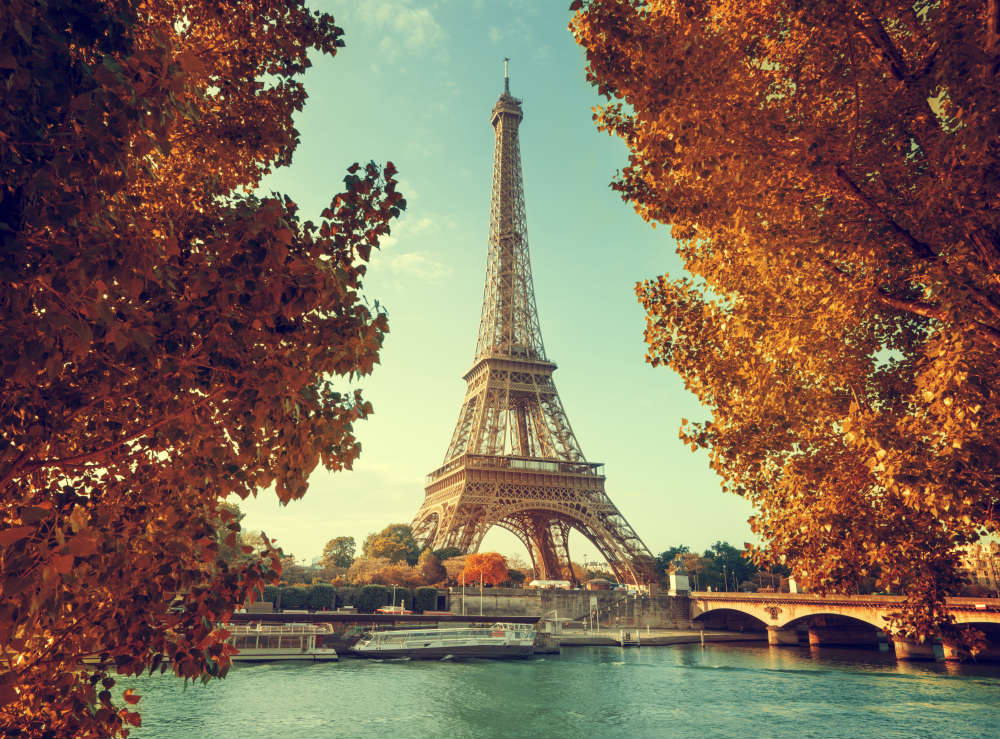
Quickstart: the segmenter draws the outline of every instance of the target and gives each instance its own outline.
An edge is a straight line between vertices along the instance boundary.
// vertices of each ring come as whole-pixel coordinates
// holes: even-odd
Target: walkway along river
[[[595,737],[747,737],[1000,737],[1000,666],[898,661],[877,651],[711,644],[667,647],[574,647],[526,661],[407,662],[346,659],[336,664],[293,664],[237,665],[225,680],[188,684],[169,676],[121,679],[116,689],[134,687],[141,695],[143,726],[132,734],[138,737],[478,737],[590,736]]]

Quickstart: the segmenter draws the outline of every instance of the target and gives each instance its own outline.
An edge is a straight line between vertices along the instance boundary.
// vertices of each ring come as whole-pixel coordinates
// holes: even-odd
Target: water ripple
[[[565,649],[563,654],[523,661],[453,660],[443,661],[353,660],[330,664],[237,665],[225,680],[184,688],[182,681],[162,675],[118,681],[121,688],[134,687],[142,696],[143,726],[132,736],[161,738],[198,736],[213,739],[268,737],[450,737],[636,736],[907,737],[934,736],[1000,737],[1000,668],[898,665],[881,655],[859,652],[813,655],[807,650],[693,645],[622,650],[614,647]]]

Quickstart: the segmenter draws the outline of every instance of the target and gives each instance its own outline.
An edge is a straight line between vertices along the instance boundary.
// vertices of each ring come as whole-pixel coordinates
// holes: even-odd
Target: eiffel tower
[[[654,581],[653,559],[645,545],[605,493],[603,464],[586,461],[567,419],[552,377],[556,365],[546,357],[539,327],[529,258],[518,132],[523,115],[521,101],[511,96],[505,59],[504,91],[491,111],[496,140],[492,188],[488,259],[481,319],[473,367],[464,375],[468,389],[442,466],[427,475],[424,502],[412,523],[416,540],[433,549],[456,547],[464,553],[477,551],[486,531],[496,525],[515,533],[529,551],[536,579],[569,579],[576,584],[568,547],[570,530],[578,529],[601,553],[621,582],[644,583]]]

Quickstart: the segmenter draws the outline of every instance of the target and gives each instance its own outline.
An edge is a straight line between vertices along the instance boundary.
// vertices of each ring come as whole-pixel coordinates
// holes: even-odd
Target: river
[[[167,675],[119,680],[116,690],[131,686],[144,696],[139,705],[144,723],[131,736],[229,738],[274,737],[1000,737],[1000,666],[896,663],[891,657],[872,651],[724,645],[637,648],[578,647],[524,661],[409,662],[344,659],[338,663],[236,664],[225,680],[188,684]]]

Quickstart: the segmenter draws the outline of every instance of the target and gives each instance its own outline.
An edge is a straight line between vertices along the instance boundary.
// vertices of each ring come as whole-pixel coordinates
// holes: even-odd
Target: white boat
[[[333,626],[328,623],[302,623],[268,624],[251,623],[225,626],[231,635],[227,641],[239,650],[239,654],[231,655],[234,662],[293,660],[320,661],[335,661],[339,659],[337,652],[331,647],[317,646],[317,639],[325,636],[334,637]]]
[[[436,628],[379,630],[366,633],[351,649],[353,653],[364,657],[431,659],[468,657],[489,658],[525,658],[533,656],[536,632],[531,624],[495,623],[488,626],[469,626]]]

